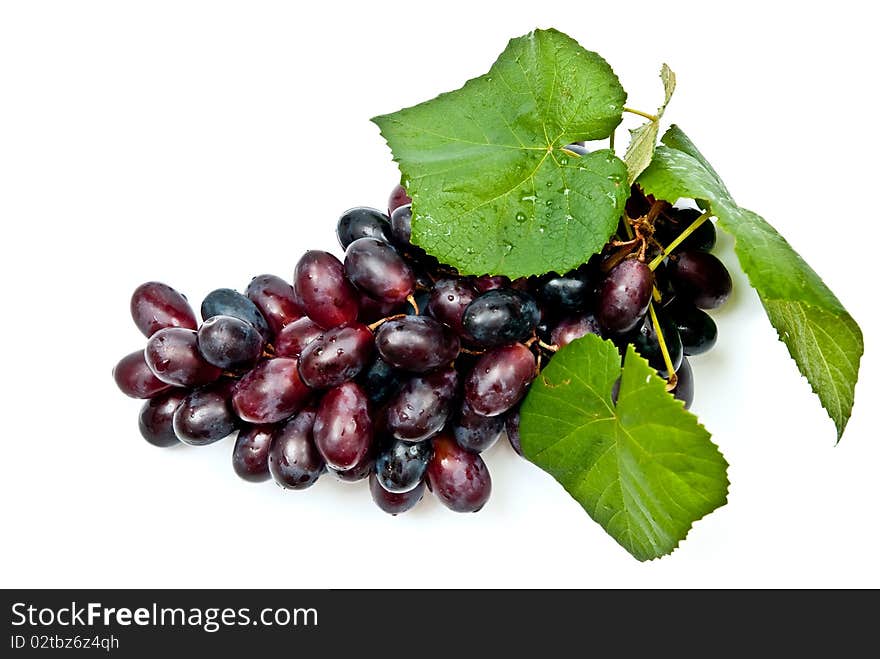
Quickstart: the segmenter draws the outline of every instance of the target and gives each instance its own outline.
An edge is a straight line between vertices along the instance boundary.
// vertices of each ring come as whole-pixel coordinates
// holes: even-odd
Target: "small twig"
[[[666,387],[667,391],[673,391],[677,385],[677,375],[673,366],[671,358],[653,303],[649,304],[649,312],[653,326],[657,335],[658,341],[666,367],[668,375]]]
[[[371,331],[375,331],[379,327],[385,323],[389,321],[404,318],[406,317],[406,314],[396,314],[391,316],[383,318],[367,326]]]
[[[635,109],[624,107],[623,111],[640,116],[654,122],[658,122],[660,118],[656,115]]]
[[[407,301],[412,307],[416,315],[421,315],[421,313],[417,302],[411,293],[406,299]]]
[[[666,247],[661,249],[661,251],[649,265],[651,270],[655,270],[666,257],[672,252],[685,240],[704,223],[710,218],[711,214],[708,210],[698,218],[690,225]]]
[[[554,344],[548,344],[543,341],[539,339],[537,343],[542,348],[550,352],[556,352],[560,349],[558,345]]]

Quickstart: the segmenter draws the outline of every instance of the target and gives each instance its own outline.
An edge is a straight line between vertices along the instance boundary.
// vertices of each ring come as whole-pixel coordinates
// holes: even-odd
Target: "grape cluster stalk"
[[[146,348],[123,357],[112,373],[120,389],[129,396],[146,400],[138,417],[141,434],[153,446],[207,445],[233,436],[232,469],[245,481],[274,481],[284,489],[305,490],[326,473],[346,482],[368,479],[371,496],[380,509],[395,516],[414,507],[429,489],[449,510],[478,512],[488,501],[493,484],[482,454],[504,435],[521,456],[518,407],[543,366],[570,342],[591,333],[615,342],[622,354],[630,343],[667,382],[669,391],[689,408],[694,396],[693,374],[687,358],[707,352],[716,343],[717,327],[705,310],[719,307],[731,294],[731,279],[724,265],[711,252],[716,240],[715,227],[699,209],[674,207],[646,196],[635,186],[618,230],[604,250],[573,271],[512,280],[500,275],[460,276],[453,267],[440,263],[411,242],[411,200],[401,186],[394,187],[387,212],[360,206],[342,214],[336,228],[344,259],[323,251],[307,251],[295,266],[292,283],[271,274],[254,277],[243,293],[225,288],[212,291],[200,305],[201,324],[186,298],[168,285],[151,281],[136,288],[131,300],[132,319],[147,339]]]

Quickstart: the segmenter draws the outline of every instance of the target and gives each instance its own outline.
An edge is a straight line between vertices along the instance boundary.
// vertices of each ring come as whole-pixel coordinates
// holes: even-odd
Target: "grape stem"
[[[367,326],[371,331],[375,331],[379,327],[388,321],[400,319],[406,317],[406,314],[396,314],[391,316],[383,318]]]
[[[624,107],[623,111],[640,116],[649,120],[653,122],[659,122],[660,118],[659,116],[642,111],[632,108]]]
[[[412,294],[406,298],[408,303],[410,304],[414,311],[416,315],[421,315],[421,313],[417,302]]]
[[[649,312],[653,326],[657,335],[658,341],[665,364],[669,375],[666,386],[667,391],[673,391],[677,385],[677,377],[661,327],[653,303],[649,304]]]
[[[548,344],[542,340],[538,339],[537,344],[542,348],[550,352],[556,352],[560,349],[558,345],[554,344]]]
[[[706,211],[690,225],[666,247],[662,249],[660,253],[653,259],[649,266],[652,271],[656,269],[664,259],[695,231],[708,220],[711,215],[710,211]]]

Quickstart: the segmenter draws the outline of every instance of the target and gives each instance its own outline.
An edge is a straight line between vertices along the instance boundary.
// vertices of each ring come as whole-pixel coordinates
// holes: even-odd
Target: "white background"
[[[175,2],[5,2],[0,9],[0,221],[2,225],[2,409],[0,586],[221,587],[463,586],[529,587],[880,586],[878,506],[877,195],[876,17],[864,14],[870,3],[571,2],[485,3]],[[630,94],[629,105],[650,110],[660,102],[659,65],[666,60],[678,74],[680,88],[668,111],[716,165],[740,203],[763,213],[822,275],[865,329],[867,348],[850,428],[837,448],[834,429],[776,337],[741,273],[735,270],[736,296],[717,317],[721,340],[712,355],[696,359],[697,412],[730,462],[730,503],[698,524],[673,556],[641,565],[613,542],[548,476],[499,445],[488,453],[494,496],[479,515],[454,515],[429,497],[410,514],[393,519],[374,508],[364,483],[349,485],[326,478],[302,494],[239,481],[230,468],[230,442],[202,449],[158,450],[141,441],[135,422],[140,403],[121,396],[109,375],[117,359],[145,342],[128,318],[129,293],[143,280],[165,280],[197,301],[216,286],[243,288],[253,275],[268,271],[289,277],[300,253],[309,247],[335,250],[334,221],[341,211],[358,203],[382,207],[398,174],[370,117],[421,101],[486,71],[510,38],[536,27],[558,27],[610,61]],[[733,266],[729,241],[720,253]]]

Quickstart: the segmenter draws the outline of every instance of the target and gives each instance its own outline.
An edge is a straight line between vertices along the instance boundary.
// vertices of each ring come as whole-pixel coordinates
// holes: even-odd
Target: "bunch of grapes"
[[[140,413],[140,431],[154,446],[206,445],[237,434],[232,459],[234,470],[243,479],[257,482],[272,479],[284,489],[306,489],[327,472],[344,481],[368,480],[372,498],[381,509],[394,515],[408,510],[422,499],[426,485],[443,504],[456,512],[478,512],[490,497],[491,477],[481,454],[505,435],[520,455],[518,407],[534,378],[559,349],[588,333],[611,339],[622,351],[631,343],[668,382],[668,389],[688,407],[693,400],[693,376],[686,357],[707,352],[716,342],[716,326],[705,310],[717,307],[728,298],[732,282],[723,264],[709,252],[715,244],[715,228],[699,210],[673,207],[645,196],[635,187],[618,231],[603,251],[572,272],[513,280],[503,276],[461,276],[411,243],[411,200],[399,185],[390,197],[388,213],[365,207],[348,210],[338,221],[337,234],[345,260],[323,251],[307,251],[297,263],[292,284],[274,275],[255,276],[243,294],[230,289],[216,289],[201,302],[201,326],[185,297],[167,285],[151,281],[137,288],[130,301],[133,320],[148,340],[146,348],[124,357],[113,370],[117,384],[126,395],[147,400]]]

